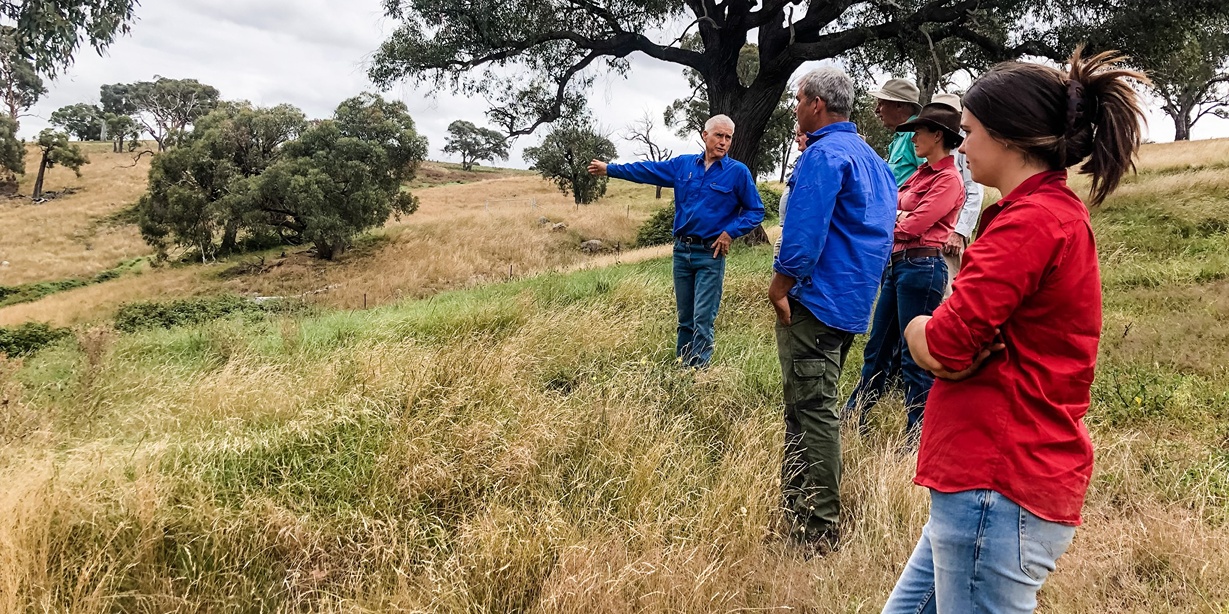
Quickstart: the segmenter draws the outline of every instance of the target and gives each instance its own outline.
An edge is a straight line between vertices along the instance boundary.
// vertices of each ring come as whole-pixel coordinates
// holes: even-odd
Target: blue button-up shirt
[[[624,164],[608,164],[607,174],[612,177],[674,189],[675,211],[673,230],[675,236],[693,236],[708,240],[717,238],[724,231],[734,238],[745,235],[763,221],[764,208],[749,168],[740,162],[724,157],[717,160],[706,170],[703,155],[682,155],[662,162],[646,161]]]
[[[790,182],[789,208],[783,221],[781,250],[774,263],[774,270],[797,281],[789,294],[805,306],[819,320],[830,327],[847,332],[861,333],[867,330],[875,297],[892,248],[897,202],[897,190],[892,170],[859,136],[853,123],[840,121],[808,135],[808,148],[799,156]]]

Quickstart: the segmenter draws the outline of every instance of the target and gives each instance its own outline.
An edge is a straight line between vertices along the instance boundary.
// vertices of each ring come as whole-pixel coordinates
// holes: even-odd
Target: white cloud
[[[341,100],[373,88],[366,76],[366,63],[395,25],[383,15],[382,0],[350,0],[345,3],[322,0],[177,0],[141,4],[131,35],[118,41],[101,57],[88,50],[81,52],[73,69],[49,86],[49,93],[22,122],[21,134],[28,138],[47,126],[46,118],[59,107],[80,102],[97,102],[99,85],[152,79],[156,75],[174,78],[194,78],[218,88],[226,99],[246,99],[264,107],[289,102],[313,117],[327,117]],[[689,93],[680,67],[633,54],[628,78],[615,74],[598,76],[590,103],[597,121],[612,134],[623,160],[633,160],[636,147],[618,136],[647,111],[660,125],[661,112],[673,100]],[[485,124],[486,101],[402,84],[385,95],[406,101],[421,131],[430,138],[432,158],[440,158],[447,125],[458,118]],[[664,145],[677,153],[698,152],[697,139],[680,139],[663,126],[659,131]],[[1197,137],[1229,136],[1229,121],[1209,117],[1196,126]],[[1150,137],[1155,140],[1172,139],[1172,125],[1161,113],[1153,110]],[[517,139],[509,165],[524,166],[520,151],[542,138],[537,134]]]

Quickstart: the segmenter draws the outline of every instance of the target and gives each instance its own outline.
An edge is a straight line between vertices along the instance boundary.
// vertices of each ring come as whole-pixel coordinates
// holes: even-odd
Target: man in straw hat
[[[911,81],[895,78],[889,80],[878,90],[870,94],[876,99],[875,114],[887,129],[896,133],[890,143],[887,161],[895,178],[897,187],[901,186],[914,173],[921,163],[911,141],[913,132],[896,132],[898,126],[915,117],[921,108],[919,101],[919,89]]]

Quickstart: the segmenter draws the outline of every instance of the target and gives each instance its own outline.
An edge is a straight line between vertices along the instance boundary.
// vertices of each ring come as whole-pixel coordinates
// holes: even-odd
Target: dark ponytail
[[[1144,74],[1120,67],[1124,58],[1116,52],[1105,52],[1084,59],[1081,48],[1076,48],[1065,73],[1043,65],[1015,62],[997,65],[975,82],[964,98],[964,105],[986,128],[991,135],[1055,170],[1073,166],[1088,158],[1079,171],[1092,176],[1091,205],[1098,205],[1118,186],[1123,176],[1134,169],[1134,155],[1141,143],[1141,124],[1145,115],[1128,80],[1146,81]]]

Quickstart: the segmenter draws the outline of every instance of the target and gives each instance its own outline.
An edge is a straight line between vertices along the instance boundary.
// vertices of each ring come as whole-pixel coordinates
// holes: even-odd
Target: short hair
[[[798,86],[798,91],[808,98],[819,98],[825,102],[828,112],[834,115],[847,118],[850,116],[854,99],[854,85],[852,79],[843,71],[834,67],[825,66],[812,70],[801,77]]]
[[[709,132],[719,126],[728,126],[731,130],[735,130],[735,123],[731,118],[723,114],[719,114],[709,118],[706,122],[704,128],[704,132]]]

